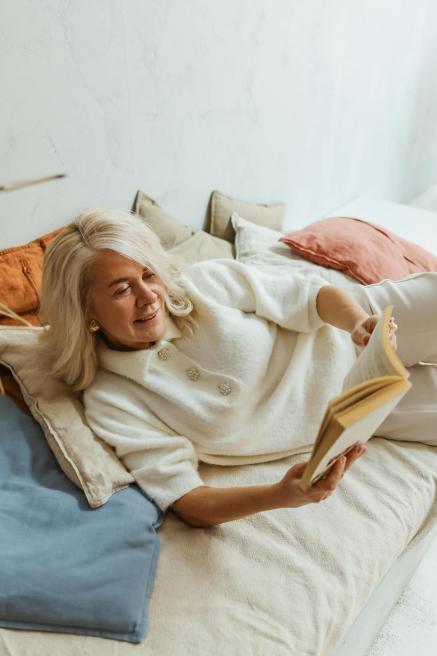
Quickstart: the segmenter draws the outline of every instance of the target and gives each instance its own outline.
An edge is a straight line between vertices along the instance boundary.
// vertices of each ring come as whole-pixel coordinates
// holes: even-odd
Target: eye
[[[130,289],[130,285],[127,286],[127,287],[117,290],[114,295],[121,295],[123,294]]]
[[[148,270],[144,272],[143,277],[144,278],[150,278],[155,276],[155,273],[153,271],[149,270]]]

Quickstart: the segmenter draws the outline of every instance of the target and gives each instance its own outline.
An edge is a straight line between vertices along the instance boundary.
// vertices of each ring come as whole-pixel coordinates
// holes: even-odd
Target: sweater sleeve
[[[220,259],[197,263],[183,271],[183,281],[192,293],[216,303],[237,308],[245,312],[252,312],[285,328],[299,332],[313,332],[326,323],[318,315],[316,303],[318,293],[321,287],[330,283],[316,275],[307,275],[289,270],[284,276],[284,269],[266,265],[256,266],[229,259]]]
[[[120,383],[120,377],[108,372],[99,372],[93,384],[84,392],[83,397],[87,422],[96,435],[115,449],[116,454],[134,477],[137,484],[145,493],[164,513],[172,503],[191,490],[205,485],[198,473],[198,457],[192,442],[181,435],[173,434],[169,428],[147,409],[141,397],[141,391],[136,384],[125,379]]]

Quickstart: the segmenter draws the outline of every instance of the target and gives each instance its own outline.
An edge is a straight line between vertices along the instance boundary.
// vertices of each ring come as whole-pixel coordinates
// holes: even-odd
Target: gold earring
[[[176,316],[187,316],[193,309],[193,305],[191,301],[187,297],[177,296],[171,294],[167,294],[165,298],[165,302],[166,306],[170,313]]]
[[[89,330],[92,334],[100,329],[100,327],[97,322],[93,319],[89,324]]]

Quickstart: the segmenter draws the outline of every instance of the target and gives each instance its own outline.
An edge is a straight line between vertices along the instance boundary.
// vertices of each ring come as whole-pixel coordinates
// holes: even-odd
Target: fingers
[[[398,330],[398,326],[395,321],[394,316],[390,317],[388,324],[389,326],[390,332],[395,332]]]
[[[347,462],[345,467],[345,471],[360,457],[367,451],[367,446],[366,446],[362,444],[357,444],[347,455]]]
[[[316,500],[320,500],[326,498],[333,492],[341,479],[344,472],[345,466],[347,459],[344,455],[333,464],[327,472],[311,489],[315,496],[321,498],[316,498]]]
[[[354,447],[345,455],[341,456],[326,472],[318,481],[307,490],[303,490],[299,482],[309,461],[302,462],[295,465],[288,470],[281,481],[281,488],[285,489],[288,496],[291,488],[293,499],[289,507],[296,507],[310,503],[317,503],[328,498],[336,488],[338,484],[341,480],[345,472],[357,458],[367,451],[367,447],[360,443]]]
[[[397,343],[396,334],[395,334],[398,329],[398,326],[395,321],[393,315],[389,320],[389,339],[390,343],[394,350],[397,350]]]
[[[368,343],[379,318],[379,315],[374,314],[368,316],[365,320],[356,325],[352,333],[352,337],[353,341],[359,345],[366,346]]]
[[[359,345],[361,345],[366,346],[370,339],[371,335],[371,331],[369,331],[365,326],[361,326],[353,333],[352,337],[353,341]]]
[[[346,456],[343,456],[336,461],[327,472],[311,489],[315,494],[315,502],[320,501],[328,498],[336,488],[338,484],[341,480],[345,473],[353,463],[367,451],[367,447],[360,443],[348,452]]]
[[[307,461],[296,464],[290,470],[294,473],[292,474],[298,476],[302,475],[308,463],[308,461]]]

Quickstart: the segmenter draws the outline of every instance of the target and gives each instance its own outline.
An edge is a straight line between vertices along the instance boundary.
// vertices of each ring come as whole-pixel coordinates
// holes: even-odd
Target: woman
[[[124,212],[93,210],[78,217],[53,240],[45,254],[41,314],[50,327],[46,336],[55,374],[82,393],[87,421],[98,436],[111,445],[135,478],[138,485],[163,511],[170,507],[190,526],[201,527],[211,526],[265,510],[282,507],[296,507],[328,498],[348,468],[367,448],[361,444],[334,465],[324,477],[305,494],[298,487],[305,463],[292,466],[278,483],[246,487],[216,488],[206,486],[197,472],[198,461],[226,465],[263,462],[310,450],[328,400],[340,391],[342,379],[367,341],[384,306],[394,302],[401,338],[399,356],[410,369],[413,387],[379,429],[378,435],[436,443],[437,370],[416,364],[422,360],[437,360],[437,274],[419,274],[395,283],[389,281],[357,289],[355,298],[328,284],[321,277],[296,274],[285,276],[225,259],[197,263],[180,272],[162,248],[156,235],[136,218]]]

